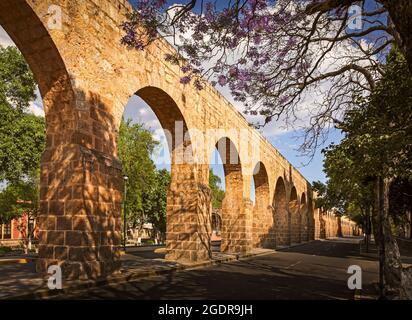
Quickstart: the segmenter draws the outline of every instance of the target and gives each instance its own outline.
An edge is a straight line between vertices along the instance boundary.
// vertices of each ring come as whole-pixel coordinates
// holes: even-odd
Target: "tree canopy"
[[[17,218],[24,214],[26,214],[31,217],[37,217],[39,206],[39,186],[38,175],[34,174],[28,178],[8,184],[0,193],[0,224],[8,223],[13,219]]]
[[[35,98],[35,92],[36,84],[32,74],[28,66],[20,52],[14,47],[2,48],[0,45],[0,180],[17,181],[26,175],[30,174],[38,168],[40,164],[40,158],[45,145],[45,123],[43,118],[30,114],[26,113],[28,106]]]
[[[45,146],[45,119],[26,112],[35,97],[36,84],[28,66],[20,52],[14,47],[0,48],[0,180],[5,186],[0,193],[0,222],[8,222],[24,213],[34,217],[37,213],[39,202],[39,178],[40,158]]]
[[[119,157],[122,162],[124,174],[128,176],[127,185],[127,197],[126,202],[128,221],[129,226],[133,228],[142,228],[144,223],[152,223],[155,233],[163,237],[166,231],[166,210],[167,192],[170,181],[170,173],[166,170],[157,170],[151,156],[159,144],[154,138],[151,132],[145,128],[143,124],[133,124],[130,119],[126,121],[122,121],[119,132],[118,143]]]
[[[221,180],[219,176],[215,175],[212,169],[209,169],[209,187],[211,188],[212,196],[212,204],[213,208],[221,208],[223,199],[225,194],[224,190],[222,190],[221,185]]]
[[[358,107],[347,114],[338,127],[346,134],[339,145],[333,144],[324,150],[325,155],[324,170],[328,178],[327,185],[318,182],[314,182],[314,189],[319,193],[318,206],[328,209],[335,208],[338,212],[346,214],[352,217],[365,214],[373,206],[376,195],[373,186],[374,177],[392,180],[389,203],[390,207],[388,215],[392,217],[392,222],[399,224],[406,222],[405,214],[411,209],[411,194],[407,191],[410,187],[412,180],[412,165],[411,161],[412,151],[412,77],[404,57],[398,50],[394,49],[389,55],[385,68],[385,75],[372,92],[370,97],[357,99]]]
[[[305,132],[306,138],[301,150],[312,150],[320,143],[319,138],[336,121],[340,121],[345,111],[356,107],[353,95],[368,95],[383,75],[382,62],[392,45],[396,44],[406,56],[412,71],[412,42],[410,34],[411,27],[412,5],[408,0],[394,1],[385,0],[367,1],[347,0],[343,1],[327,0],[239,0],[223,2],[188,0],[176,5],[164,0],[136,0],[135,11],[123,25],[125,35],[122,42],[129,47],[142,50],[159,38],[169,39],[178,50],[178,54],[165,56],[167,60],[180,66],[182,83],[192,83],[201,90],[207,78],[215,84],[228,87],[234,98],[244,104],[246,113],[259,116],[256,126],[262,125],[282,116],[291,126],[302,114],[310,120]]]
[[[16,109],[20,111],[26,110],[32,100],[36,98],[35,94],[36,84],[34,77],[28,65],[19,50],[15,47],[11,46],[4,48],[0,45],[0,103],[3,104],[8,103]]]

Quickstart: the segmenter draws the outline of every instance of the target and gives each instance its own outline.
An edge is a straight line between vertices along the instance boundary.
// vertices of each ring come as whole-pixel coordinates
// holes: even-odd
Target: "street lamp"
[[[123,205],[124,223],[124,237],[123,242],[124,252],[126,252],[126,248],[127,226],[127,215],[126,204],[127,190],[127,186],[128,176],[126,175],[123,176],[124,184],[124,192]]]

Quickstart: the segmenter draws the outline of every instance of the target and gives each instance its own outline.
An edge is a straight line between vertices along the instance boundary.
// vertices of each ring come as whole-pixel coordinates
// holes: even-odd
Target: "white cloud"
[[[45,115],[45,113],[42,105],[39,105],[35,102],[31,102],[29,106],[28,112],[34,114],[34,115],[44,117]]]
[[[330,92],[334,79],[329,79],[318,83],[312,87],[307,89],[301,96],[301,100],[293,112],[293,114],[283,115],[276,121],[274,120],[259,130],[266,138],[281,136],[287,133],[296,132],[301,132],[302,129],[310,127],[311,118],[319,112],[319,107],[326,99]],[[373,62],[363,59],[364,54],[360,49],[356,47],[348,40],[334,45],[330,52],[326,54],[320,66],[318,67],[317,74],[321,74],[335,70],[356,60],[361,66],[367,66]],[[216,88],[242,115],[245,108],[243,104],[234,100],[228,88],[216,85]],[[176,42],[182,44],[182,38],[189,39],[193,36],[193,29],[189,29],[184,33],[177,33]],[[259,116],[243,115],[249,123],[264,123],[264,117]],[[324,51],[316,42],[310,46],[310,51],[317,53]],[[230,61],[237,61],[239,57],[239,52],[243,52],[241,48],[231,54]],[[205,70],[209,69],[214,63],[213,59],[202,64]],[[362,39],[360,45],[365,49],[370,48],[371,44]],[[337,31],[340,26],[337,21],[334,26]],[[332,27],[328,32],[334,34]],[[289,10],[294,10],[295,6],[291,6]],[[366,83],[362,77],[359,81]],[[322,43],[321,45],[325,46],[329,43]],[[277,5],[273,10],[279,9]]]
[[[0,26],[0,46],[6,47],[9,46],[15,46],[14,42],[13,42],[9,36],[3,28],[4,27]]]

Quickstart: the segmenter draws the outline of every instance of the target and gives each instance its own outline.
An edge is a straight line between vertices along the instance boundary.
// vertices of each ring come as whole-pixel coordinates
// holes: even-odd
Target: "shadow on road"
[[[357,264],[362,265],[363,275],[363,284],[362,295],[367,296],[375,296],[376,292],[373,283],[377,281],[377,263],[371,259],[365,259],[359,256],[358,245],[331,241],[325,242],[319,241],[288,249],[275,253],[230,263],[226,263],[201,269],[191,270],[143,279],[123,284],[118,284],[95,289],[83,294],[72,296],[77,299],[213,299],[217,299],[304,300],[345,299],[354,299],[354,291],[348,289],[347,282],[349,276],[347,272],[348,265]],[[330,248],[319,248],[323,246]]]
[[[310,245],[306,244],[288,248],[281,249],[277,251],[284,252],[297,253],[318,256],[332,257],[347,258],[355,258],[363,260],[372,261],[376,261],[377,257],[365,255],[364,248],[361,248],[361,245],[353,241],[353,238],[347,238],[345,242],[345,238],[338,238],[340,239],[326,240],[316,240],[311,242]]]

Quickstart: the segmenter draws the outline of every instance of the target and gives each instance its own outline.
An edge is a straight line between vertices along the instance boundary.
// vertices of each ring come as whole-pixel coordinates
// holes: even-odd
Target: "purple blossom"
[[[188,65],[185,65],[181,67],[181,71],[184,73],[188,73],[191,69],[192,68]]]
[[[225,86],[227,84],[227,80],[226,76],[222,75],[219,75],[218,80],[219,85],[221,86]]]
[[[190,83],[191,79],[191,77],[189,76],[185,76],[180,78],[180,83],[182,84],[186,84]]]

